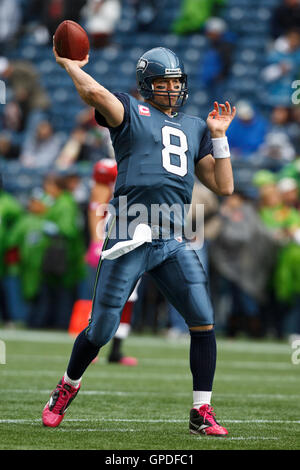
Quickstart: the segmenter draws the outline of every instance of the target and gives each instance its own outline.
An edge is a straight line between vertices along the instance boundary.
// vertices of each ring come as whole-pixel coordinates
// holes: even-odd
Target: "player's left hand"
[[[224,104],[219,104],[216,100],[214,103],[214,108],[208,115],[207,121],[206,121],[211,134],[211,138],[223,137],[231,122],[234,118],[236,114],[236,108],[237,107],[233,106],[232,110],[230,104],[227,100]]]

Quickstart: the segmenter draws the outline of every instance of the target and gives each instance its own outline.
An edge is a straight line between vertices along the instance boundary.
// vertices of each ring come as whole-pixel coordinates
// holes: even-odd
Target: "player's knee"
[[[110,341],[116,332],[120,322],[120,315],[119,310],[114,309],[110,309],[97,316],[93,316],[90,322],[87,332],[87,337],[95,346],[102,347]]]
[[[186,322],[188,325],[189,329],[193,328],[202,329],[209,329],[213,328],[214,322],[214,314],[212,304],[209,296],[207,292],[203,289],[201,284],[196,284],[194,285],[189,285],[189,289],[186,298],[186,303],[184,307],[184,314]]]

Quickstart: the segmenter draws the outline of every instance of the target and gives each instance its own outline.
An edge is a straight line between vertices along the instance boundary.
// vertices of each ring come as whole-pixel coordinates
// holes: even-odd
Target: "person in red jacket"
[[[107,213],[102,210],[99,211],[102,215],[97,215],[97,210],[100,205],[108,204],[111,199],[117,175],[117,163],[112,159],[102,159],[95,164],[93,170],[93,185],[89,204],[88,215],[88,219],[90,238],[90,243],[88,251],[85,258],[87,263],[94,272],[95,279],[97,275],[97,269],[103,246]],[[122,315],[120,324],[112,340],[111,349],[108,357],[108,361],[118,363],[129,366],[133,366],[137,365],[137,358],[122,355],[122,346],[123,340],[127,338],[131,328],[131,320],[134,303],[137,299],[137,286],[125,305]]]

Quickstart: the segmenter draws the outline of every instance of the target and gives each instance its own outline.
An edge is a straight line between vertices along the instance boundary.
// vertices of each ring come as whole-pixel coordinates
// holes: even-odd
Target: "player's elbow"
[[[101,87],[90,86],[85,88],[82,92],[82,97],[87,104],[91,106],[96,107],[99,102],[101,102],[101,98],[102,94],[101,91]]]
[[[219,188],[219,192],[218,192],[220,196],[229,196],[233,194],[234,190],[234,186],[233,184],[229,184],[221,188]]]

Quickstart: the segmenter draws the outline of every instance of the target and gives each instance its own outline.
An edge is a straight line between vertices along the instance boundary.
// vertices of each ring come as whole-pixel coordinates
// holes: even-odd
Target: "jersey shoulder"
[[[148,103],[143,100],[142,98],[140,99],[137,98],[131,95],[127,95],[129,96],[131,110],[142,116],[144,115],[147,116],[151,116],[151,108]]]
[[[184,119],[191,122],[194,125],[198,126],[201,128],[205,128],[207,127],[207,123],[206,122],[203,118],[196,116],[184,113],[185,112],[179,112],[178,114]]]

